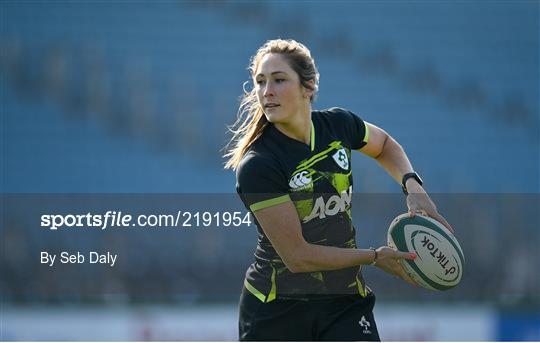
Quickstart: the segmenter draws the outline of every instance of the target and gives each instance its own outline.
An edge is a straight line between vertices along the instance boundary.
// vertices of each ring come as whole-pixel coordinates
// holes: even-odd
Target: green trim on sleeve
[[[255,211],[269,207],[284,203],[291,200],[289,194],[287,194],[275,198],[266,200],[252,204],[250,207],[251,211]]]
[[[365,133],[365,135],[363,139],[363,142],[368,143],[369,137],[369,130],[367,125],[364,121]]]
[[[313,121],[311,123],[311,141],[310,148],[311,146],[311,151],[314,151],[315,147],[315,131]]]

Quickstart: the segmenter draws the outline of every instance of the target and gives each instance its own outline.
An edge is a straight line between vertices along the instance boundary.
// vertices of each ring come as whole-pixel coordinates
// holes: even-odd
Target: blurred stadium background
[[[85,247],[100,242],[98,236],[77,235],[61,241],[25,221],[24,205],[12,203],[13,194],[86,193],[139,193],[229,194],[234,201],[234,173],[222,170],[221,150],[227,141],[226,126],[234,121],[249,58],[268,38],[295,38],[310,47],[321,72],[320,94],[314,108],[345,107],[387,130],[403,145],[448,220],[455,225],[467,256],[467,271],[461,287],[442,293],[412,290],[381,273],[367,271],[368,282],[379,298],[375,312],[383,340],[540,340],[540,206],[539,29],[539,1],[404,2],[344,1],[329,2],[141,1],[86,2],[1,1],[0,84],[2,143],[2,239],[0,332],[1,340],[236,340],[236,303],[244,271],[251,261],[256,238],[255,231],[215,231],[147,235],[127,234],[115,238],[114,245],[132,261],[121,273],[76,275],[84,282],[93,284],[91,293],[37,291],[36,279],[51,282],[47,269],[37,263],[40,247],[61,245]],[[359,155],[354,159],[356,192],[377,197],[400,192],[398,187],[375,163]],[[386,229],[365,220],[381,209],[360,207],[354,216],[362,247],[384,242]],[[396,211],[392,209],[379,215],[380,224],[389,223]],[[211,282],[224,292],[205,292]]]

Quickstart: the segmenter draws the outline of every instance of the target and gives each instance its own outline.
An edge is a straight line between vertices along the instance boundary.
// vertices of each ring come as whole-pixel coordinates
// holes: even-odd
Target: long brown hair
[[[261,135],[268,123],[267,119],[258,101],[256,90],[254,88],[248,91],[245,88],[249,81],[244,82],[244,93],[241,99],[236,122],[229,129],[233,136],[226,148],[228,150],[223,157],[228,158],[225,164],[225,168],[235,170],[238,166],[242,158],[248,149]],[[314,91],[309,101],[313,102],[318,89],[319,75],[314,61],[308,48],[302,44],[292,39],[286,40],[276,39],[267,41],[263,46],[258,49],[255,55],[251,57],[250,64],[248,69],[253,78],[260,62],[265,55],[269,53],[277,53],[283,55],[291,67],[298,75],[301,83],[304,87]]]

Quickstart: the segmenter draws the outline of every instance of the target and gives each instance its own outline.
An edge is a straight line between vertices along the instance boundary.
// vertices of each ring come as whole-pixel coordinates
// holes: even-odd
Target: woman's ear
[[[309,88],[305,86],[304,87],[304,98],[308,98],[308,99],[312,98],[314,94],[315,84],[314,80],[310,80],[306,83],[309,85]]]

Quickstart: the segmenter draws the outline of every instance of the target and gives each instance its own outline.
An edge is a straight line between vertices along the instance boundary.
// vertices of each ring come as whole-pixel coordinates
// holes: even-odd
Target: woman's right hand
[[[388,246],[383,246],[376,249],[377,255],[376,263],[374,265],[378,267],[384,271],[388,273],[396,276],[402,279],[412,285],[416,286],[416,284],[412,278],[408,274],[400,262],[401,259],[414,260],[416,257],[416,253],[402,252]]]

